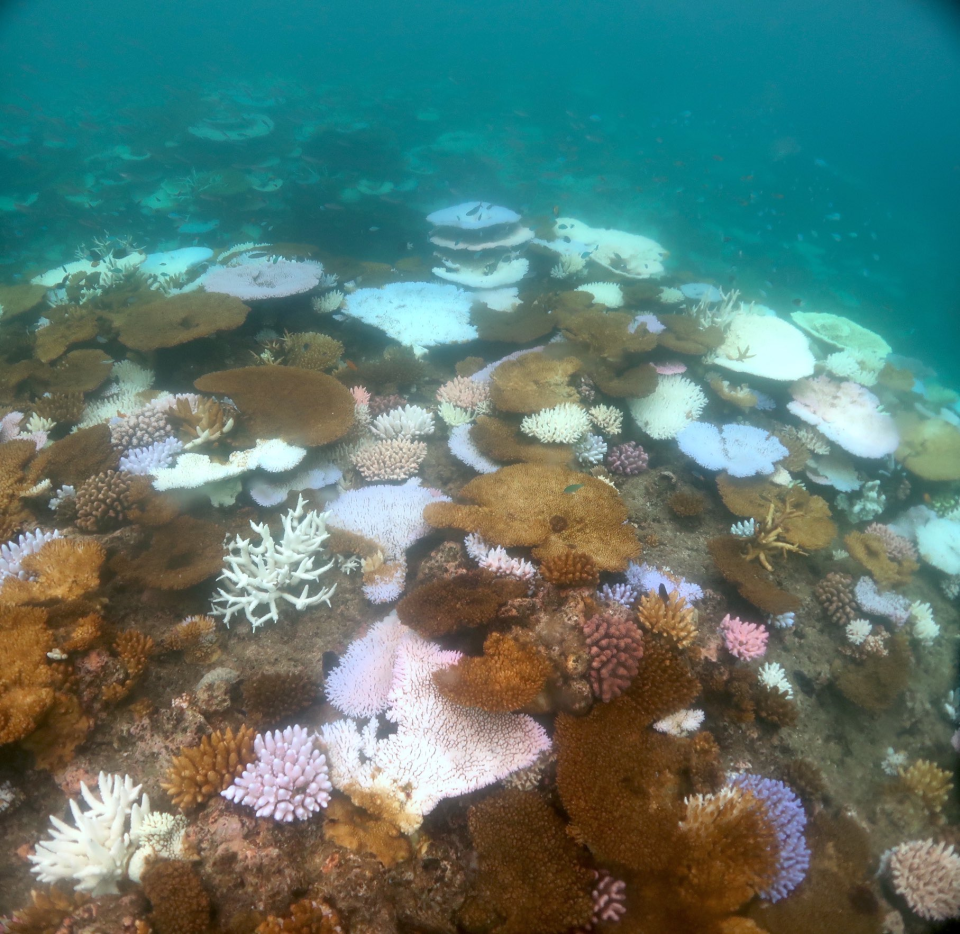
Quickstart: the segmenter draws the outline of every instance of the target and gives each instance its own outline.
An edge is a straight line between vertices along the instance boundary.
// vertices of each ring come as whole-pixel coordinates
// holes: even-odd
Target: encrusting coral
[[[256,757],[253,745],[256,731],[242,725],[235,734],[229,726],[225,731],[217,730],[208,736],[204,736],[197,746],[183,747],[179,756],[174,757],[164,780],[159,783],[174,803],[183,811],[189,811],[201,805],[227,788]]]
[[[281,721],[310,705],[317,694],[317,682],[304,671],[280,672],[263,671],[259,672],[244,680],[242,690],[243,702],[248,714],[265,723],[273,724]]]
[[[152,909],[150,921],[157,934],[207,934],[210,922],[210,900],[199,877],[189,862],[178,860],[151,860],[142,875],[142,884],[144,893],[151,903]]]
[[[288,914],[282,918],[272,915],[256,928],[255,934],[345,934],[338,915],[334,909],[323,899],[308,897],[291,904]]]
[[[460,497],[472,505],[433,503],[426,506],[423,517],[434,527],[455,527],[480,534],[484,540],[506,547],[526,545],[532,547],[534,556],[541,560],[555,557],[572,548],[590,557],[601,570],[624,570],[629,560],[641,553],[635,530],[626,523],[627,511],[614,489],[594,477],[557,467],[523,464],[506,467],[494,473],[475,478],[461,489]]]

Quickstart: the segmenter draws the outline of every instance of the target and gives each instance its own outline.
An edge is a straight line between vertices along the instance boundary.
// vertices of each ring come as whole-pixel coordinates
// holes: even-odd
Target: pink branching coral
[[[594,871],[595,883],[592,891],[593,913],[591,921],[592,925],[596,925],[602,922],[617,922],[626,912],[626,885],[624,881],[614,878],[607,870]]]
[[[875,522],[870,524],[864,529],[864,533],[875,535],[881,539],[888,558],[894,561],[901,561],[905,559],[919,560],[917,550],[911,541],[897,533],[887,525]]]
[[[742,621],[738,618],[726,614],[720,625],[720,631],[726,648],[735,657],[742,660],[751,660],[759,658],[765,654],[769,635],[765,626]]]
[[[649,456],[640,445],[633,441],[620,444],[611,448],[607,455],[607,466],[612,472],[626,476],[635,476],[647,469]]]
[[[220,794],[238,804],[254,807],[257,817],[273,817],[276,821],[291,822],[295,819],[304,820],[328,804],[332,787],[328,779],[326,758],[320,751],[319,736],[299,726],[293,726],[281,731],[258,734],[253,745],[258,758],[245,768],[242,774]]]
[[[24,416],[22,412],[13,411],[0,418],[0,442],[15,440],[32,440],[39,451],[46,444],[48,437],[47,432],[43,430],[38,430],[28,434],[23,433],[20,426]]]
[[[483,383],[467,377],[458,376],[440,386],[437,392],[437,400],[460,408],[480,413],[489,410],[490,387],[488,383]]]
[[[589,676],[594,694],[604,702],[608,702],[619,696],[628,688],[639,669],[639,662],[643,655],[642,634],[625,609],[618,605],[613,605],[589,619],[584,621],[582,625],[591,659]]]
[[[369,405],[371,398],[371,393],[363,386],[358,386],[351,387],[350,391],[357,405]]]
[[[352,462],[365,479],[372,481],[404,480],[412,476],[417,472],[427,453],[427,445],[423,442],[399,438],[378,442],[360,449],[353,454]]]
[[[659,364],[654,364],[654,369],[661,375],[674,375],[686,372],[686,365],[678,361],[669,361]]]
[[[897,846],[889,854],[888,868],[894,888],[907,902],[912,910],[923,919],[941,921],[960,917],[960,855],[956,854],[953,847],[929,839],[925,841],[908,841]]]

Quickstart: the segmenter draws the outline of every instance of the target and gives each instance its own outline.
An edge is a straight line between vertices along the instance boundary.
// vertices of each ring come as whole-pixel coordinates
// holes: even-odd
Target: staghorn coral
[[[105,532],[116,528],[128,521],[128,514],[133,504],[131,491],[132,475],[123,471],[109,470],[87,479],[76,491],[76,526],[82,531],[90,533]]]
[[[854,594],[852,577],[841,572],[831,571],[817,583],[814,589],[814,594],[818,602],[830,621],[839,626],[847,626],[860,614]]]
[[[944,806],[951,797],[954,789],[951,773],[939,767],[934,763],[925,759],[919,759],[908,767],[901,769],[898,774],[898,783],[901,789],[913,798],[922,810],[935,819],[941,818]]]
[[[643,656],[643,643],[641,633],[625,607],[612,606],[585,620],[582,625],[590,657],[590,682],[594,695],[606,703],[618,697],[628,688],[639,669],[640,660]]]
[[[672,590],[664,600],[656,591],[651,590],[641,597],[637,610],[639,621],[645,629],[664,637],[680,649],[688,648],[695,640],[698,632],[696,624],[697,613],[676,590]]]
[[[465,627],[481,626],[494,620],[499,609],[510,600],[526,596],[527,586],[521,581],[497,576],[486,570],[476,570],[445,579],[439,579],[418,587],[399,601],[396,611],[400,621],[425,637],[441,636]]]
[[[466,930],[496,934],[553,934],[589,922],[593,912],[592,892],[593,875],[586,866],[585,854],[568,835],[563,819],[535,793],[511,789],[502,791],[470,809],[468,820],[471,836],[479,857],[479,871],[472,890],[460,912],[459,921]]]
[[[149,861],[142,877],[143,892],[151,903],[152,909],[150,921],[157,934],[206,934],[209,928],[211,903],[200,879],[190,863],[182,860],[157,860]]]
[[[591,557],[600,570],[620,571],[641,551],[635,530],[626,523],[627,513],[615,490],[605,483],[590,476],[561,468],[542,465],[522,464],[507,467],[472,480],[461,489],[460,497],[472,505],[433,502],[424,509],[424,519],[435,527],[455,527],[480,534],[484,540],[506,547],[531,546],[535,557],[542,561],[564,553],[571,548]]]
[[[228,787],[256,757],[253,746],[255,731],[244,725],[235,732],[229,727],[224,731],[217,730],[208,736],[204,736],[197,746],[183,747],[179,756],[174,757],[160,786],[181,810],[187,812],[201,805]]]
[[[715,566],[726,580],[736,585],[741,596],[763,611],[774,616],[794,612],[800,608],[800,602],[798,598],[780,589],[765,575],[760,567],[746,560],[742,552],[743,543],[741,539],[734,535],[727,535],[708,540],[707,546]]]
[[[886,543],[882,537],[866,532],[851,531],[844,538],[844,543],[850,556],[867,570],[880,587],[901,586],[909,582],[912,576],[919,568],[917,561],[908,557],[895,560],[889,557]]]
[[[195,381],[194,386],[201,391],[228,396],[238,409],[244,426],[258,439],[280,438],[290,444],[308,447],[328,444],[346,435],[353,427],[355,415],[355,402],[348,389],[331,376],[312,370],[283,366],[254,366],[208,373]]]
[[[551,665],[532,648],[501,633],[493,632],[484,641],[484,654],[479,657],[464,657],[454,665],[434,672],[433,681],[441,695],[458,704],[498,712],[515,711],[530,705],[537,697],[551,671]]]
[[[256,928],[255,934],[344,934],[345,929],[341,926],[338,914],[324,899],[308,897],[291,904],[287,915],[282,918],[272,915]]]
[[[275,723],[281,721],[307,707],[312,703],[317,693],[317,682],[304,671],[284,672],[266,672],[257,673],[244,680],[242,691],[244,706],[248,714],[266,723]]]
[[[544,559],[539,568],[541,577],[546,581],[562,588],[588,587],[595,588],[599,582],[599,573],[595,563],[590,556],[571,550]]]

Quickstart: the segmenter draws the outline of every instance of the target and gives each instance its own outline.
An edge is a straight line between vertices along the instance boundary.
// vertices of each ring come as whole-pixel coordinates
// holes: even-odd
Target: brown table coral
[[[459,493],[470,505],[431,503],[425,508],[424,517],[434,527],[453,527],[480,534],[485,541],[507,547],[532,546],[534,556],[541,560],[558,557],[570,548],[590,556],[600,570],[617,571],[625,569],[629,560],[638,556],[641,550],[634,527],[626,524],[627,510],[614,489],[596,478],[560,467],[520,463],[471,480]]]
[[[243,324],[250,308],[237,298],[224,294],[195,291],[133,306],[116,319],[120,341],[129,348],[140,351],[148,351],[175,346],[222,331],[232,330]]]
[[[238,408],[249,431],[258,438],[281,438],[288,443],[306,446],[324,445],[337,440],[346,434],[354,423],[355,406],[353,397],[345,386],[333,377],[317,371],[285,366],[255,366],[209,373],[194,382],[200,391],[228,395]]]

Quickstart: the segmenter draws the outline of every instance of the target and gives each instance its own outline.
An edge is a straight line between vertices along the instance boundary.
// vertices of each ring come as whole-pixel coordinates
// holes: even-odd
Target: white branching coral
[[[483,569],[488,570],[500,576],[507,576],[526,581],[532,580],[537,574],[536,567],[530,562],[524,559],[511,557],[502,546],[491,547],[475,533],[469,533],[465,539],[465,549],[470,557]]]
[[[117,883],[126,875],[128,863],[139,842],[142,821],[150,812],[150,803],[146,794],[138,801],[142,785],[135,785],[130,777],[101,773],[98,778],[99,798],[81,781],[81,795],[87,806],[86,811],[73,799],[69,803],[75,826],[71,826],[55,816],[49,817],[53,828],[50,839],[38,843],[34,854],[28,857],[33,864],[31,871],[43,882],[71,881],[75,889],[96,896],[118,893]]]
[[[607,445],[603,438],[599,435],[588,432],[580,438],[575,447],[575,454],[579,463],[588,466],[595,466],[602,461],[607,452]]]
[[[409,440],[432,434],[434,430],[434,419],[432,414],[422,407],[414,405],[408,405],[380,414],[372,423],[370,427],[371,432],[377,437],[384,440],[401,438]]]
[[[668,375],[660,378],[654,392],[647,396],[630,400],[629,405],[631,413],[639,426],[652,437],[659,440],[675,437],[684,427],[699,417],[707,403],[707,398],[700,388],[690,380],[680,375]]]
[[[323,738],[328,748],[334,785],[407,832],[413,832],[441,800],[477,790],[533,763],[551,745],[546,733],[534,720],[524,714],[496,713],[456,704],[442,696],[433,682],[433,673],[459,661],[461,653],[446,651],[403,627],[391,651],[390,641],[367,645],[352,664],[360,664],[366,651],[384,654],[376,667],[393,674],[384,703],[381,678],[370,683],[374,694],[366,708],[378,714],[382,709],[397,729],[381,739],[377,737],[378,721],[375,715],[362,729],[352,720],[339,720],[323,727]]]
[[[850,643],[856,646],[861,646],[871,634],[872,630],[872,625],[868,620],[861,618],[850,621],[845,628],[846,637]]]
[[[616,436],[620,434],[622,429],[623,415],[621,411],[615,407],[603,404],[590,408],[588,414],[591,421],[598,430],[605,435]]]
[[[565,253],[560,255],[557,263],[551,268],[550,275],[556,279],[564,279],[575,275],[583,270],[586,264],[585,259],[577,253]]]
[[[521,422],[521,431],[525,434],[532,436],[545,443],[574,444],[589,431],[590,423],[587,413],[582,407],[571,403],[565,403],[557,406],[539,411],[535,414],[526,416]]]
[[[779,663],[772,662],[763,664],[758,673],[758,679],[759,683],[770,690],[775,690],[789,698],[793,699],[793,690],[788,680],[784,668]]]
[[[931,646],[940,633],[940,628],[933,616],[932,606],[928,603],[918,601],[911,604],[909,619],[913,627],[913,634],[924,646]]]
[[[662,733],[679,737],[695,732],[700,728],[705,716],[704,711],[700,709],[682,709],[654,723],[653,728]]]
[[[37,552],[48,542],[61,537],[60,531],[44,532],[38,528],[30,532],[22,533],[18,538],[0,545],[0,583],[8,576],[14,576],[23,579],[27,576],[20,565],[24,558]]]
[[[242,611],[254,630],[269,620],[275,623],[279,620],[279,601],[285,601],[299,611],[325,601],[328,605],[337,585],[320,587],[317,580],[335,564],[333,560],[317,568],[316,562],[326,556],[321,545],[329,537],[326,528],[327,513],[307,512],[305,500],[300,496],[296,507],[282,516],[283,534],[279,543],[275,540],[266,523],[251,523],[251,528],[260,538],[260,543],[256,545],[238,535],[229,545],[225,559],[226,565],[219,579],[227,588],[219,588],[213,600],[212,615],[222,616],[228,628],[232,616]],[[311,595],[310,585],[317,585],[317,590]]]
[[[314,311],[321,314],[332,313],[341,307],[344,299],[344,293],[339,290],[333,290],[321,296],[314,297],[311,303]]]
[[[732,524],[730,528],[730,534],[740,538],[753,538],[756,532],[756,524],[754,518],[750,518]]]

